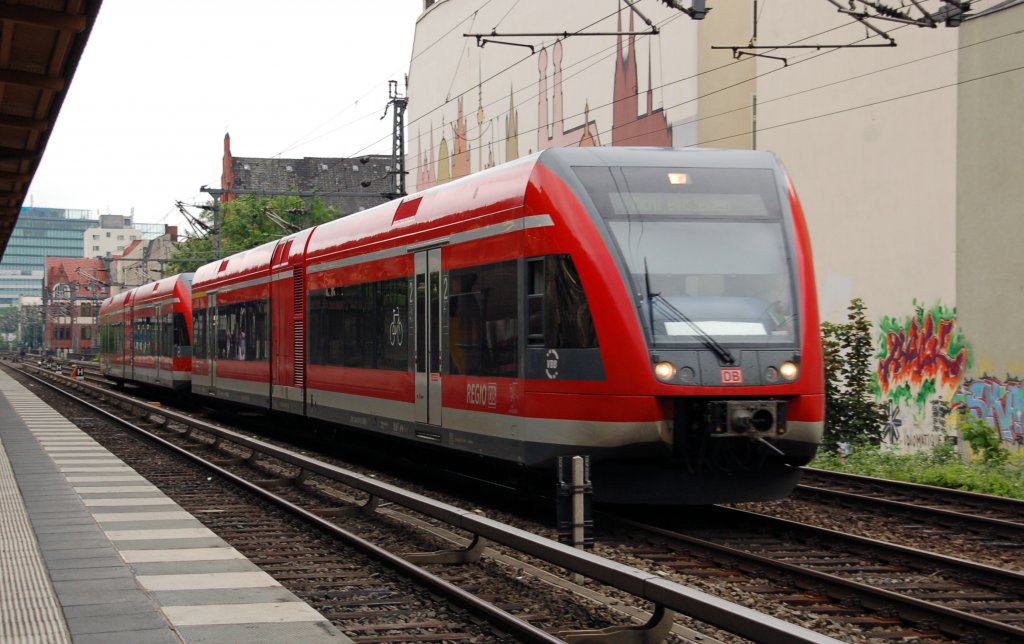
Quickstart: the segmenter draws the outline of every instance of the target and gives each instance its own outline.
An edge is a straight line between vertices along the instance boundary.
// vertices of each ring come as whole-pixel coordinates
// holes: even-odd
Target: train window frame
[[[521,300],[523,279],[519,270],[520,260],[506,260],[500,262],[449,269],[446,325],[448,330],[448,354],[444,365],[445,373],[453,375],[514,378],[519,377],[523,365],[520,322],[523,316]],[[496,285],[506,290],[495,289]]]
[[[410,352],[405,334],[390,333],[395,318],[403,323],[394,326],[399,329],[408,318],[408,276],[333,286],[307,291],[307,351],[309,364],[318,366],[397,371],[408,371],[410,366]]]
[[[208,359],[207,346],[208,337],[207,328],[208,308],[204,306],[200,308],[193,308],[192,323],[192,355],[193,359]]]
[[[600,345],[587,294],[572,257],[568,254],[552,254],[527,258],[526,283],[527,347],[553,349],[599,349]],[[540,333],[534,332],[536,322],[540,324]]]
[[[717,167],[697,166],[586,166],[573,166],[572,170],[602,218],[608,220],[641,217],[653,218],[774,220],[783,219],[784,210],[777,186],[775,170],[768,168]],[[631,189],[633,184],[652,184],[658,177],[684,173],[688,179],[681,183],[668,182],[664,190],[639,192]],[[639,210],[640,205],[634,194],[643,195],[648,206],[643,212]],[[689,208],[671,211],[669,200],[676,197],[676,205]],[[746,186],[753,186],[754,190],[742,190]],[[713,192],[697,189],[714,188]],[[661,203],[655,199],[662,196]],[[755,203],[755,196],[761,203]],[[658,186],[649,186],[653,190]]]
[[[220,361],[255,362],[270,362],[270,298],[258,298],[239,302],[218,303],[215,308],[214,324],[216,343],[209,343],[209,348],[213,350],[214,359]]]

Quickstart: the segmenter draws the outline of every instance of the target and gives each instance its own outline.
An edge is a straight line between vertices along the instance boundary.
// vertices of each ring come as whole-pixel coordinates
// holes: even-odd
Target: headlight
[[[665,361],[657,363],[654,367],[655,374],[658,379],[664,382],[669,382],[676,376],[676,367],[671,362]]]
[[[780,366],[779,371],[785,380],[794,380],[797,376],[799,372],[799,368],[795,363],[787,361]]]

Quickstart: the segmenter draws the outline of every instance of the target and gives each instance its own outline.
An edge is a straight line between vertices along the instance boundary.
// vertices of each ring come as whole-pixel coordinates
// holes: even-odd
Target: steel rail
[[[667,609],[689,616],[728,632],[760,642],[785,644],[797,642],[820,643],[837,643],[835,639],[638,569],[618,563],[499,522],[336,466],[325,463],[163,408],[151,409],[147,412],[163,415],[177,422],[243,446],[252,451],[289,464],[305,472],[316,474],[420,513],[522,553],[582,575],[654,603],[657,614]],[[117,393],[100,390],[105,395],[145,409],[144,404]],[[159,437],[154,438],[177,452],[188,453]],[[91,407],[95,407],[70,393],[54,387],[59,392]],[[120,423],[131,424],[97,407],[99,412]],[[262,490],[258,494],[272,496],[269,492]],[[145,429],[136,429],[151,436]]]
[[[982,522],[990,522],[993,526],[1009,527],[1024,530],[1024,500],[1010,498],[925,484],[879,478],[850,473],[803,467],[803,477],[829,479],[871,485],[883,489],[887,488],[910,494],[924,493],[938,497],[944,497],[953,501],[982,507],[987,506],[997,511],[1020,516],[1022,521],[997,519],[926,506],[919,506],[925,511],[930,511],[940,515],[947,514],[951,516],[963,515]],[[871,501],[882,503],[887,501],[904,510],[905,502],[890,500],[864,495],[855,495],[862,496]],[[816,491],[823,490],[830,494],[839,492],[807,483],[799,483],[797,490],[805,488]]]
[[[401,557],[385,550],[323,518],[288,501],[257,485],[149,431],[115,415],[67,391],[62,390],[52,383],[30,374],[25,375],[30,377],[113,422],[143,436],[164,448],[196,463],[247,491],[279,507],[371,556],[433,590],[449,597],[468,609],[525,641],[555,643],[563,641],[551,635],[446,581]],[[107,395],[131,401],[130,398],[108,392],[102,392]],[[167,414],[167,410],[158,410],[162,415]]]
[[[961,636],[983,635],[987,641],[1021,641],[1024,637],[1024,629],[987,618],[911,597],[832,574],[789,563],[671,530],[620,517],[613,518],[623,524],[714,552],[720,552],[737,559],[784,571],[809,581],[811,585],[829,587],[840,596],[851,591],[864,598],[872,608],[879,610],[897,609],[904,617],[913,622],[941,622],[946,632]],[[788,529],[825,536],[875,548],[884,548],[897,557],[906,560],[926,561],[961,574],[968,574],[983,578],[994,584],[1010,584],[1019,588],[1024,587],[1024,575],[985,565],[827,529],[732,508],[722,508],[722,512],[735,513],[749,521],[773,523]]]
[[[809,496],[816,496],[847,500],[860,503],[881,506],[889,509],[898,510],[920,515],[927,515],[954,520],[964,523],[972,523],[989,527],[1003,529],[1024,535],[1024,523],[973,514],[891,499],[879,498],[868,495],[801,484],[797,487],[800,492]]]

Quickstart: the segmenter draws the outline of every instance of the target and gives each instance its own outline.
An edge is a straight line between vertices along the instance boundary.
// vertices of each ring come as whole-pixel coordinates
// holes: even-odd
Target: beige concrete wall
[[[892,32],[899,46],[873,49],[776,50],[772,54],[788,58],[789,66],[765,58],[758,61],[758,147],[778,152],[794,178],[812,227],[824,318],[843,320],[850,297],[863,297],[874,317],[907,314],[916,300],[928,304],[938,300],[955,305],[956,88],[957,30],[905,28]],[[760,44],[794,43],[809,44],[856,43],[866,31],[823,2],[808,3],[801,0],[774,0],[765,9],[759,29]],[[808,39],[829,27],[850,24]],[[877,37],[863,43],[882,42]]]
[[[891,32],[897,47],[829,49],[781,49],[769,53],[787,58],[788,66],[771,59],[758,59],[758,148],[775,150],[785,162],[803,202],[811,230],[823,320],[845,321],[850,298],[862,298],[875,329],[879,399],[902,424],[888,436],[893,445],[905,449],[927,448],[943,440],[946,410],[962,377],[960,373],[947,377],[935,367],[948,357],[955,372],[958,358],[956,315],[956,235],[957,29],[928,29],[875,22]],[[762,12],[758,40],[761,45],[794,43],[812,45],[885,43],[879,36],[865,40],[866,30],[825,2],[774,0]],[[929,363],[925,327],[949,329],[949,344],[937,348]]]
[[[960,30],[959,107],[957,126],[957,284],[960,323],[971,347],[972,366],[955,403],[996,425],[1008,443],[1024,439],[1024,397],[1021,392],[1021,379],[1024,375],[1024,338],[1019,321],[1024,320],[1024,253],[1020,250],[1024,236],[1024,184],[1020,176],[1024,147],[1024,128],[1020,127],[1024,108],[1024,73],[1021,69],[1024,46],[1024,4],[966,22]]]
[[[442,0],[431,5],[418,20],[410,68],[407,143],[410,190],[417,190],[546,148],[579,145],[692,145],[697,143],[697,24],[676,10],[659,3],[643,2],[637,7],[661,28],[660,36],[635,36],[629,58],[627,90],[617,84],[617,39],[614,35],[558,37],[552,36],[514,37],[496,36],[492,39],[535,48],[488,43],[479,48],[475,39],[461,36],[466,33],[574,33],[578,31],[611,33],[629,30],[630,12],[620,0],[553,2],[549,0],[521,0],[516,3],[496,3],[483,0]],[[623,119],[644,121],[641,129],[660,135],[652,138],[635,136],[636,126],[622,125]],[[643,32],[649,29],[639,16],[633,15],[633,32]],[[620,40],[624,55],[630,52],[628,35]],[[635,94],[616,103],[616,96],[626,90]]]
[[[1022,49],[1021,35],[958,51],[960,47],[1024,27],[1019,7],[954,28],[925,29],[877,21],[898,42],[896,47],[837,49],[828,45],[886,43],[824,0],[761,0],[756,45],[821,45],[817,48],[751,51],[787,59],[733,57],[732,52],[710,47],[748,44],[753,34],[753,0],[717,1],[705,21],[695,22],[656,2],[642,2],[639,8],[663,26],[661,36],[635,40],[636,85],[643,100],[633,100],[634,115],[663,114],[675,146],[755,147],[776,151],[788,168],[803,201],[811,229],[823,319],[845,321],[850,298],[863,298],[875,328],[879,400],[900,424],[888,439],[900,449],[927,448],[942,440],[952,409],[971,403],[967,386],[986,373],[1018,378],[1024,371],[1023,353],[1014,326],[1021,304],[1021,258],[1013,252],[1023,224],[1017,211],[1024,187],[1011,176],[1024,135],[1012,119],[1021,115],[1021,80],[1010,73],[975,83],[962,81],[1011,65]],[[561,83],[555,86],[553,38],[518,39],[547,51],[544,60],[523,48],[487,44],[482,50],[461,33],[499,31],[616,30],[618,0],[554,3],[543,0],[522,0],[513,7],[476,0],[443,0],[429,7],[419,21],[410,74],[408,125],[410,185],[418,189],[553,145],[578,145],[589,132],[592,144],[611,144],[615,38],[568,38],[561,43]],[[939,9],[940,0],[922,0],[923,7]],[[556,118],[555,101],[561,101],[561,117]],[[651,87],[651,110],[644,102]],[[751,107],[756,95],[756,125]]]
[[[752,106],[757,85],[755,59],[748,56],[734,57],[732,50],[711,48],[715,46],[729,46],[748,43],[753,31],[752,2],[748,1],[716,2],[707,18],[699,24],[699,72],[698,91],[699,145],[708,147],[754,149]]]

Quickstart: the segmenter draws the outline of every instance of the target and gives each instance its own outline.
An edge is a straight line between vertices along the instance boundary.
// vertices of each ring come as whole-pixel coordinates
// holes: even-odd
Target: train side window
[[[545,287],[544,272],[545,258],[534,258],[527,260],[527,312],[528,318],[527,343],[532,346],[543,346],[545,341],[544,330],[544,322],[545,318],[544,311]]]
[[[516,262],[504,262],[450,271],[449,314],[449,374],[515,377],[518,373],[518,300],[520,296]]]
[[[527,305],[529,317],[528,328],[528,346],[541,346],[557,349],[586,349],[599,347],[592,316],[580,278],[571,257],[567,255],[551,255],[540,258],[529,259],[527,275],[528,287]]]
[[[160,316],[161,327],[160,348],[159,354],[164,357],[173,357],[174,353],[174,314],[169,312]]]
[[[376,367],[385,369],[407,371],[409,363],[409,357],[407,337],[404,328],[407,324],[408,296],[407,277],[378,282],[379,291],[377,300],[379,304],[376,310],[377,322],[376,326],[379,337],[377,344]]]
[[[216,357],[220,360],[225,360],[234,359],[237,350],[235,334],[237,330],[236,311],[234,305],[223,305],[218,307],[216,320],[217,326],[216,332],[217,336]]]
[[[314,364],[407,371],[409,357],[406,337],[397,331],[404,325],[408,307],[405,278],[334,287],[309,292],[308,324],[309,361]]]
[[[207,313],[206,309],[195,309],[193,312],[193,357],[200,358],[207,358],[207,329],[206,325]]]

